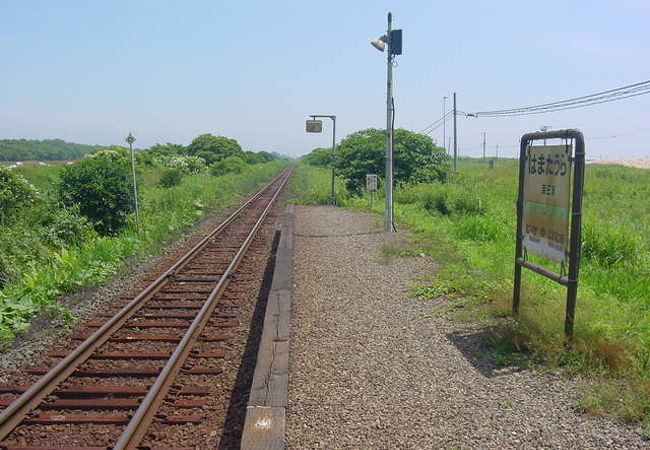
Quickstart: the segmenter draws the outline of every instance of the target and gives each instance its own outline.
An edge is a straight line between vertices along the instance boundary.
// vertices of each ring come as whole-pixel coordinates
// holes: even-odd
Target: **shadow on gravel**
[[[218,449],[231,449],[240,448],[241,438],[246,416],[246,411],[261,338],[265,312],[275,266],[277,249],[280,237],[280,231],[276,231],[273,240],[270,257],[268,257],[261,287],[257,297],[256,304],[250,326],[250,331],[235,383],[234,390],[228,409],[225,420],[222,437]]]
[[[446,334],[447,339],[456,347],[470,364],[482,375],[487,378],[494,378],[522,371],[523,369],[517,366],[501,366],[497,365],[491,355],[490,349],[485,343],[492,332],[492,327],[487,327],[478,331],[469,333],[459,331]]]

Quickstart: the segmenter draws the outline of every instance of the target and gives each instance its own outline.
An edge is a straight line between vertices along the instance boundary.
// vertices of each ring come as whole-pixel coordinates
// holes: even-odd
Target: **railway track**
[[[236,310],[227,297],[237,294],[237,283],[233,282],[237,268],[289,178],[292,169],[287,169],[230,216],[207,236],[115,314],[88,323],[89,331],[70,336],[80,342],[73,350],[54,350],[49,355],[54,362],[53,367],[36,366],[28,369],[33,374],[43,375],[32,385],[8,385],[0,387],[0,445],[4,449],[28,449],[99,448],[130,449],[144,446],[156,448],[143,440],[151,428],[169,428],[173,431],[202,422],[210,391],[208,385],[215,383],[222,371],[221,361],[234,334],[231,330],[239,325]]]

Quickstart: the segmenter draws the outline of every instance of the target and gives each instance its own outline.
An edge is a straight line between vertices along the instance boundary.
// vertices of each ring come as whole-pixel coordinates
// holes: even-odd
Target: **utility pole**
[[[445,116],[446,112],[446,101],[448,98],[447,96],[443,96],[443,134],[442,145],[445,146],[446,142],[446,120]]]
[[[486,132],[483,132],[483,145],[482,143],[483,149],[483,162],[485,162],[486,158]]]
[[[387,16],[387,21],[388,25],[386,34],[369,42],[373,47],[382,52],[387,49],[387,75],[386,118],[386,156],[385,160],[386,164],[386,198],[384,231],[389,233],[394,231],[393,220],[393,130],[394,112],[392,88],[393,82],[393,66],[394,56],[402,54],[402,29],[392,30],[392,14],[389,12]]]
[[[499,146],[500,145],[496,144],[496,149],[495,158],[498,159],[499,152],[498,154],[498,152]]]
[[[454,169],[455,173],[458,170],[457,165],[458,154],[457,149],[458,151],[457,140],[457,112],[456,91],[453,94],[453,123],[454,145]]]
[[[391,30],[392,32],[392,14],[388,12],[387,19],[388,26],[387,31],[387,88],[386,111],[386,167],[385,165],[386,177],[385,220],[384,231],[389,233],[393,232],[393,137],[392,114],[392,71],[393,65],[392,42]]]
[[[450,155],[451,155],[451,137],[448,137],[447,140],[447,154]]]

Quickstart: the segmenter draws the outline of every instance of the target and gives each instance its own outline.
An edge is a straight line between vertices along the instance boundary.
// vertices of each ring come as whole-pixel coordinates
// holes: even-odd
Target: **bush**
[[[230,173],[239,173],[246,167],[246,163],[240,158],[235,156],[231,156],[224,159],[213,164],[210,168],[212,174],[216,176],[224,175]]]
[[[207,167],[204,159],[198,156],[178,155],[174,155],[172,156],[163,158],[163,165],[168,168],[180,170],[183,174],[196,174],[205,171]]]
[[[165,188],[170,188],[179,185],[181,182],[183,174],[180,169],[173,168],[169,168],[164,171],[161,176],[160,180],[158,184]]]
[[[79,205],[75,205],[67,207],[63,205],[59,208],[51,209],[51,213],[43,216],[41,223],[45,230],[44,237],[47,242],[59,248],[63,248],[67,244],[80,244],[90,239],[95,234],[92,226],[86,217],[82,216],[79,210]]]
[[[420,196],[420,200],[424,208],[430,211],[434,211],[444,215],[483,215],[486,211],[485,207],[476,193],[464,187],[450,184],[446,185],[434,184],[423,186]]]
[[[20,226],[4,227],[0,228],[0,287],[11,281],[19,279],[25,269],[31,266],[38,265],[48,253],[47,248],[43,243],[40,228]]]
[[[34,187],[22,177],[11,172],[10,170],[0,167],[0,224],[5,225],[11,222],[19,210],[23,207],[33,202],[38,193]]]
[[[94,227],[100,234],[105,235],[115,234],[126,225],[128,214],[134,210],[132,184],[128,156],[121,152],[107,152],[98,153],[71,166],[66,167],[62,173],[58,189],[59,196],[62,202],[68,206],[78,205],[79,211],[91,221]]]

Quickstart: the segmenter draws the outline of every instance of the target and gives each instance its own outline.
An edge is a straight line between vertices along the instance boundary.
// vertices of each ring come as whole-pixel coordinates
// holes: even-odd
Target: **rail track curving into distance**
[[[32,385],[7,385],[0,388],[0,447],[7,449],[31,449],[96,448],[132,449],[143,445],[143,439],[152,425],[188,425],[202,422],[209,389],[200,381],[219,376],[222,370],[219,361],[223,356],[223,343],[234,337],[230,330],[238,324],[236,314],[231,313],[226,297],[237,268],[288,180],[292,169],[288,168],[256,194],[114,315],[93,321],[94,331],[72,335],[80,343],[71,351],[63,350],[48,354],[58,362],[52,367],[31,367],[31,373],[43,375]],[[178,379],[182,374],[194,376],[193,381]],[[81,445],[77,444],[76,435],[85,436]],[[17,435],[16,428],[27,429]],[[87,446],[89,435],[94,444]]]

